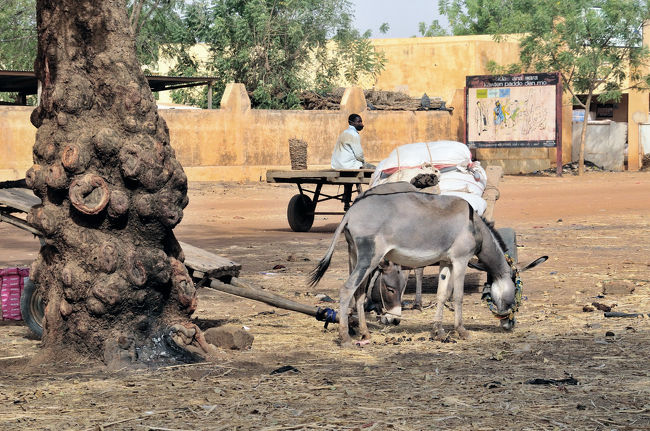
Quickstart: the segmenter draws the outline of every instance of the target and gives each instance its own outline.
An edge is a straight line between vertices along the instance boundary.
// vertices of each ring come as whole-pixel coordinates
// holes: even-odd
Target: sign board
[[[466,143],[471,148],[556,147],[560,139],[561,129],[561,86],[558,73],[538,73],[530,74],[467,76],[466,81]]]

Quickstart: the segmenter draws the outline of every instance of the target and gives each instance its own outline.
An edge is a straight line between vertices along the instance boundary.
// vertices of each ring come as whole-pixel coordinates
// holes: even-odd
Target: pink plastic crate
[[[0,294],[2,314],[3,320],[22,320],[20,308],[20,298],[24,283],[24,278],[29,276],[29,268],[6,268],[0,270]]]

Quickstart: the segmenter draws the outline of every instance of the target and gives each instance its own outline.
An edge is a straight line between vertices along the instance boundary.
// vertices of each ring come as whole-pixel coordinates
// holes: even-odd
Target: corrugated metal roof
[[[0,92],[16,92],[29,95],[37,93],[37,80],[34,71],[0,70]],[[144,75],[149,83],[151,90],[155,92],[180,88],[191,87],[203,85],[207,85],[211,82],[215,81],[216,77],[183,77],[152,75]]]

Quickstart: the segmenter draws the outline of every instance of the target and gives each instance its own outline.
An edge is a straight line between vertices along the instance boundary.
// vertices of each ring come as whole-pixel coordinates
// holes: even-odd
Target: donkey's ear
[[[473,259],[468,262],[468,267],[481,271],[487,272],[487,268],[482,265],[478,260]]]
[[[544,262],[548,259],[548,256],[543,256],[538,258],[521,269],[520,268],[520,272],[527,271],[525,270],[531,269],[540,264]]]
[[[379,263],[378,267],[383,271],[390,267],[391,263],[391,262],[385,259],[382,259]]]

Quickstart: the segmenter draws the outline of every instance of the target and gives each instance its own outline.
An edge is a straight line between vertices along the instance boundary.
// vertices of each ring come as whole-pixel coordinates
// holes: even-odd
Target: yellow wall
[[[628,170],[638,171],[641,166],[643,157],[641,153],[643,152],[642,145],[640,145],[639,124],[650,122],[650,100],[648,91],[643,91],[631,90],[628,95],[628,146],[627,150]],[[650,19],[643,25],[643,43],[646,48],[650,46]],[[639,72],[646,74],[650,73],[650,67],[646,65]]]
[[[349,88],[343,100],[341,111],[293,111],[251,110],[246,90],[239,84],[230,84],[223,96],[220,110],[160,110],[169,125],[172,143],[191,180],[258,180],[263,177],[267,168],[289,168],[288,139],[294,137],[308,141],[308,163],[312,168],[328,167],[332,147],[339,132],[347,125],[346,118],[349,113],[358,112],[363,116],[366,127],[362,133],[363,146],[370,161],[382,160],[395,146],[412,142],[448,139],[464,141],[464,89],[466,76],[488,74],[486,65],[491,59],[502,65],[518,61],[517,39],[499,43],[494,42],[490,36],[457,36],[449,37],[394,39],[373,39],[373,45],[387,56],[386,69],[375,79],[374,88],[385,90],[402,90],[416,98],[426,93],[431,97],[441,97],[453,111],[406,112],[398,111],[368,111],[361,91]],[[22,177],[31,164],[31,150],[35,137],[35,130],[28,121],[32,108],[22,107],[0,107],[0,180]],[[549,168],[555,164],[556,149],[525,148],[507,149],[480,149],[476,151],[477,158],[487,164],[503,165],[506,173],[517,173]],[[629,137],[629,169],[638,169],[638,122],[648,121],[648,92],[631,92],[628,99],[630,132]],[[571,101],[565,94],[562,108],[563,164],[571,160]],[[159,72],[166,73],[168,65],[162,65]],[[197,56],[202,55],[197,47]]]
[[[338,111],[315,111],[259,110],[250,109],[250,103],[241,84],[231,84],[219,110],[165,110],[160,112],[169,126],[172,145],[176,150],[177,157],[184,167],[190,180],[264,180],[266,169],[290,169],[288,142],[290,138],[298,138],[308,142],[308,168],[329,168],[331,153],[338,134],[347,127],[347,116],[352,112],[346,109]],[[386,157],[395,146],[413,142],[448,139],[457,115],[443,111],[417,112],[389,111],[361,111],[366,127],[361,133],[365,156],[370,161],[376,162]],[[351,106],[359,102],[351,99]]]
[[[519,48],[517,35],[512,35],[508,40],[498,43],[488,35],[393,39],[372,39],[375,49],[384,53],[386,58],[385,70],[373,80],[365,80],[361,83],[365,89],[396,90],[403,91],[414,97],[420,97],[425,93],[431,97],[441,97],[447,105],[455,109],[451,121],[441,138],[463,140],[464,97],[463,90],[466,76],[488,74],[487,65],[490,60],[504,66],[518,61]],[[556,163],[556,149],[482,149],[477,151],[478,158],[503,166],[506,172],[515,173],[549,168]],[[640,161],[638,154],[638,123],[647,121],[649,108],[648,92],[630,92],[629,98],[625,98],[625,106],[620,105],[615,121],[627,121],[631,126],[629,130],[629,169],[638,169]],[[572,111],[571,100],[564,97],[562,109],[563,126],[562,163],[571,161]],[[381,121],[378,127],[385,135],[377,135],[377,139],[386,139],[393,143],[392,130],[387,130]],[[198,44],[192,54],[203,59],[207,52],[204,46]],[[158,72],[167,73],[170,65],[162,62]],[[629,114],[621,119],[621,113],[626,107]],[[644,31],[646,46],[650,32]],[[167,99],[163,92],[160,96],[161,102]],[[273,114],[261,114],[265,118],[272,118]],[[369,135],[374,132],[368,130],[363,132]],[[315,118],[322,114],[313,113]]]
[[[395,127],[391,122],[399,122],[407,113],[395,113],[390,116],[396,120],[377,122],[377,127],[368,127],[364,132],[364,144],[370,152],[380,148],[394,148],[397,132],[401,137],[410,135],[433,136],[437,139],[451,139],[463,141],[464,131],[464,89],[466,76],[488,74],[487,65],[490,60],[502,65],[518,61],[519,47],[516,35],[507,41],[496,43],[489,35],[467,36],[390,39],[372,39],[375,49],[384,53],[386,58],[386,69],[374,80],[364,80],[363,85],[366,89],[372,88],[403,91],[414,97],[421,97],[425,92],[431,97],[441,97],[454,111],[449,123],[435,133],[423,126],[424,130],[405,132],[403,127]],[[555,150],[539,149],[524,151],[518,149],[478,150],[478,157],[503,166],[506,172],[516,173],[549,168],[555,161]],[[276,115],[269,111],[252,114],[261,120],[267,122]],[[208,54],[202,45],[197,45],[194,54],[201,58]],[[159,73],[166,73],[171,65],[161,62]],[[319,123],[323,114],[313,113],[307,114]],[[369,111],[365,116],[372,120],[376,115],[386,116]],[[566,106],[565,117],[571,118],[571,106]],[[565,153],[565,162],[570,161],[570,147]],[[363,109],[350,107],[349,112],[359,112]],[[161,93],[159,100],[163,101],[165,96]],[[317,162],[326,165],[326,159]],[[329,136],[329,143],[335,137]],[[400,141],[405,143],[414,141]]]
[[[469,36],[437,37],[394,39],[373,39],[373,44],[377,50],[384,53],[387,60],[385,70],[381,72],[375,84],[375,88],[385,90],[401,90],[414,97],[421,97],[424,92],[430,97],[435,96],[442,97],[449,105],[456,90],[464,88],[466,76],[488,74],[487,63],[491,60],[503,65],[518,61],[519,46],[516,40],[499,43],[494,42],[491,36],[485,35]]]
[[[0,180],[17,179],[24,178],[26,170],[32,165],[32,148],[35,141],[36,129],[29,120],[33,107],[13,106],[0,106]]]
[[[359,84],[366,89],[373,87],[383,90],[401,90],[414,97],[421,97],[425,92],[430,96],[442,97],[449,105],[456,89],[465,88],[465,75],[475,75],[488,74],[486,66],[491,59],[501,65],[518,62],[519,45],[514,35],[510,41],[497,43],[488,35],[476,35],[472,36],[432,37],[390,39],[371,39],[375,49],[384,53],[387,61],[384,69],[374,81],[366,77]],[[190,55],[200,63],[208,58],[209,50],[206,44],[197,44],[191,48]],[[166,76],[174,65],[169,59],[161,58],[156,73]],[[159,101],[163,103],[171,102],[170,91],[159,92]],[[342,75],[339,85],[345,87],[350,85]]]
[[[231,84],[219,110],[158,110],[169,126],[172,147],[191,181],[256,181],[264,178],[267,168],[291,169],[287,141],[295,136],[308,142],[308,164],[310,168],[329,168],[331,153],[338,134],[347,127],[347,117],[351,112],[345,108],[339,111],[300,111],[252,110],[246,93],[241,84]],[[417,112],[391,111],[361,111],[366,127],[362,133],[362,142],[367,160],[376,162],[386,157],[395,146],[413,142],[455,138],[452,127],[459,121],[456,114],[443,111]],[[31,150],[34,143],[36,130],[28,120],[33,108],[0,106],[0,180],[23,178],[26,171],[32,164]],[[359,104],[359,100],[350,100],[351,105]]]

